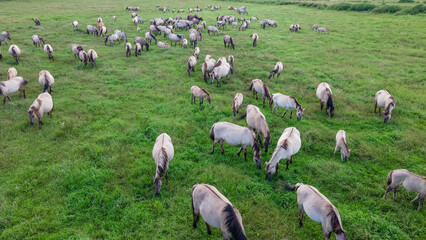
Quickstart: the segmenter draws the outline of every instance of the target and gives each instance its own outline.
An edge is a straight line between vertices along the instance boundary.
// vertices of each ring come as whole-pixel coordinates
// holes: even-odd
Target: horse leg
[[[277,78],[279,78],[280,74],[279,72],[277,75]]]
[[[290,165],[290,160],[287,160],[286,163],[286,171],[288,171],[289,163]]]
[[[42,120],[39,118],[39,129],[41,129],[43,124]]]
[[[381,115],[381,107],[379,107],[379,115]]]
[[[247,156],[246,158],[247,152],[247,148],[244,148],[244,160],[247,161]],[[254,154],[254,153],[253,152],[253,154]]]
[[[25,89],[22,90],[24,98],[25,99],[26,98]]]
[[[394,201],[396,201],[396,194],[399,186],[398,186],[393,189],[393,193]]]
[[[420,211],[422,207],[424,200],[425,196],[421,197],[420,196],[418,211]]]
[[[334,155],[336,153],[338,149],[338,145],[337,144],[334,151]]]
[[[385,194],[383,198],[386,199],[389,192],[392,191],[392,186],[391,185],[387,187]]]
[[[199,214],[196,214],[193,208],[193,227],[194,229],[197,228],[197,223],[199,219]]]
[[[224,154],[223,143],[225,141],[221,140],[220,139],[221,152],[222,156]]]
[[[11,100],[11,99],[8,95],[7,98],[10,102]]]
[[[215,145],[216,145],[218,141],[216,140],[214,140],[212,147],[212,151],[209,153],[212,154],[214,153]]]
[[[303,221],[302,223],[303,217],[303,205],[300,205],[299,203],[299,227],[303,227]]]
[[[208,235],[212,235],[211,234],[210,226],[206,223],[208,222],[205,222]]]
[[[263,96],[263,109],[265,106],[265,96]]]
[[[293,108],[291,108],[290,119],[292,118],[292,114]]]
[[[241,147],[237,153],[237,156],[240,156],[240,154],[243,149],[243,147]]]
[[[285,115],[288,110],[288,109],[287,107],[284,113],[283,113],[282,117],[283,119]]]
[[[344,157],[344,153],[342,147],[341,149],[341,161],[343,161]]]
[[[377,102],[376,100],[375,105],[374,113],[376,113],[377,106]]]
[[[420,193],[411,201],[409,202],[412,203],[418,199],[419,199],[420,195]]]
[[[5,105],[6,101],[6,97],[4,97],[3,102]]]
[[[262,149],[263,147],[262,140],[260,134],[261,133],[257,133],[259,141],[259,145],[260,145]]]
[[[323,109],[323,102],[320,103],[321,109],[322,111]]]
[[[199,106],[203,105],[202,104],[202,98],[199,98]]]

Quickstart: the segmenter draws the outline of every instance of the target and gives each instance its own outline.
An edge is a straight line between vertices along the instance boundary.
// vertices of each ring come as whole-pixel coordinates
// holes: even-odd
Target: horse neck
[[[345,156],[349,155],[349,151],[346,141],[342,138],[341,137],[341,142],[340,146],[341,144],[341,148],[343,151]]]
[[[31,107],[34,107],[34,110],[36,113],[39,112],[39,111],[41,107],[42,101],[40,99],[36,99],[36,100]]]
[[[164,147],[163,146],[160,150],[158,157],[159,156],[157,167],[156,170],[156,178],[157,176],[161,177],[166,169],[167,169],[168,159],[167,153]]]

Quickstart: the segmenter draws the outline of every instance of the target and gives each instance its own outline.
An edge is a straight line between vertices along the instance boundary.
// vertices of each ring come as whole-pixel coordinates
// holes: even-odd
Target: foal
[[[202,66],[202,70],[203,76],[204,81],[207,83],[207,76],[213,69],[216,63],[216,62],[210,55],[206,55],[205,60]]]
[[[250,36],[253,41],[253,46],[254,48],[257,44],[257,40],[258,42],[259,37],[257,33],[255,33]]]
[[[316,95],[320,102],[321,111],[323,108],[323,104],[326,103],[326,114],[329,114],[332,119],[334,116],[334,105],[332,99],[332,92],[330,87],[328,83],[323,82],[319,84],[316,91]]]
[[[265,98],[267,98],[270,106],[271,108],[272,101],[271,103],[271,98],[269,90],[266,85],[267,84],[263,83],[260,79],[254,79],[251,84],[248,90],[252,90],[254,96],[258,99],[257,93],[258,93],[262,94],[263,100],[263,107],[265,107]]]
[[[165,172],[166,181],[168,181],[168,171],[169,163],[173,158],[174,154],[174,150],[173,146],[172,141],[169,135],[165,133],[163,133],[157,137],[152,151],[152,155],[155,161],[156,167],[156,175],[152,177],[154,181],[153,183],[155,187],[155,194],[158,195],[160,194],[160,190],[162,185],[162,181],[163,175]]]
[[[379,116],[381,112],[381,108],[385,108],[384,115],[384,121],[385,123],[389,121],[391,117],[391,113],[393,109],[395,106],[395,101],[393,97],[385,90],[381,90],[377,92],[375,96],[375,108],[374,112],[376,113],[377,106],[379,106]]]
[[[269,75],[268,79],[272,79],[270,78],[275,76],[275,74],[277,74],[277,78],[279,78],[280,74],[284,67],[283,66],[282,62],[277,62],[275,66],[274,70],[271,71]]]
[[[349,157],[351,149],[348,149],[348,146],[346,140],[346,134],[344,130],[339,130],[336,135],[336,146],[334,151],[334,155],[337,152],[338,148],[341,148],[341,161],[343,161],[345,159],[347,161]]]
[[[199,87],[194,85],[194,86],[191,87],[191,104],[194,103],[196,98],[199,98],[199,105],[201,106],[202,103],[204,98],[207,98],[207,102],[208,101],[210,105],[211,103],[211,97],[209,93],[203,88],[199,88]]]
[[[28,83],[24,78],[20,77],[14,77],[9,80],[0,82],[0,95],[1,93],[4,97],[3,102],[5,105],[6,99],[6,98],[10,100],[8,101],[11,101],[11,98],[9,96],[10,93],[13,93],[18,91],[19,90],[23,92],[24,99],[25,97],[26,99],[24,86]]]
[[[30,107],[28,111],[28,115],[30,120],[31,125],[34,125],[35,116],[37,116],[39,120],[39,129],[41,129],[43,124],[42,119],[44,113],[48,113],[48,115],[52,116],[53,105],[53,101],[51,96],[49,93],[45,92],[40,94]]]
[[[191,56],[188,61],[188,67],[187,71],[189,76],[191,75],[191,69],[193,73],[195,71],[194,68],[195,64],[196,66],[196,58],[193,56]]]
[[[236,115],[236,113],[239,113],[242,106],[243,100],[243,95],[241,93],[237,93],[235,97],[234,98],[232,105],[232,110],[234,118]]]

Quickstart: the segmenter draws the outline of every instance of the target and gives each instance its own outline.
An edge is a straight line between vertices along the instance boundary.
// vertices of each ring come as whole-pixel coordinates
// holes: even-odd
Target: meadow
[[[321,225],[304,216],[304,227],[299,229],[296,193],[284,190],[284,183],[294,184],[299,182],[315,186],[338,208],[348,239],[423,239],[426,234],[425,208],[417,212],[418,201],[410,203],[416,194],[400,188],[397,201],[383,199],[387,173],[393,169],[405,168],[422,176],[426,176],[425,153],[426,59],[426,19],[424,14],[413,16],[315,10],[296,6],[207,1],[99,1],[30,0],[0,2],[0,31],[9,31],[12,40],[7,43],[18,45],[23,52],[18,65],[7,52],[8,48],[2,42],[0,70],[5,81],[8,67],[16,67],[19,75],[28,80],[26,100],[17,93],[11,95],[12,101],[0,106],[0,239],[221,239],[221,229],[212,229],[212,236],[208,237],[202,219],[197,229],[192,229],[191,188],[196,183],[214,184],[241,212],[248,239],[323,239]],[[216,37],[203,32],[203,39],[198,45],[202,51],[194,73],[189,78],[185,69],[193,50],[174,46],[163,52],[153,45],[139,57],[126,58],[124,43],[106,48],[103,38],[85,34],[87,24],[95,25],[97,17],[102,17],[110,33],[117,29],[125,31],[133,45],[133,37],[142,36],[149,28],[149,20],[158,17],[188,16],[187,9],[198,4],[204,9],[207,4],[223,6],[216,12],[203,10],[200,14],[209,25],[214,25],[217,15],[240,15],[227,9],[227,5],[246,6],[250,16],[276,20],[279,27],[262,29],[255,21],[245,32],[228,26]],[[248,162],[235,155],[240,147],[224,144],[225,154],[209,154],[212,142],[208,133],[213,123],[224,120],[246,127],[246,122],[232,116],[231,103],[237,91],[244,94],[243,112],[249,103],[260,107],[271,129],[272,141],[269,153],[262,152],[262,161],[268,161],[284,128],[294,126],[301,132],[302,146],[287,172],[283,166],[270,182],[265,179],[264,164],[259,171],[251,159],[252,149],[248,150]],[[295,96],[305,110],[301,120],[277,117],[247,90],[254,78],[262,79],[272,92]],[[171,136],[175,150],[175,157],[170,163],[168,184],[163,184],[160,196],[155,196],[152,177],[155,173],[155,165],[151,153],[156,137],[164,131]],[[53,118],[45,116],[42,130],[29,124],[27,110],[43,88],[38,82],[38,72],[48,69],[55,78],[52,95],[54,103]],[[218,87],[203,82],[200,66],[207,53],[216,59],[231,54],[235,56],[234,73]],[[382,117],[374,113],[374,94],[382,89],[389,91],[397,101],[391,120],[385,124]],[[333,120],[321,111],[314,91],[320,82],[328,82],[332,89],[336,110]],[[85,50],[94,48],[99,56],[96,67],[84,66],[71,52],[71,44],[81,44]],[[339,154],[333,155],[336,131],[345,129],[351,154],[348,162],[341,162]],[[212,94],[212,104],[190,104],[190,89],[192,84],[205,88]],[[34,47],[30,36],[35,34],[41,35],[53,47],[55,60],[51,62],[41,48]],[[140,6],[141,32],[137,32],[126,6]],[[279,79],[266,79],[277,61],[282,61],[285,67]],[[222,44],[225,33],[234,37],[235,50],[225,49]],[[321,35],[308,29],[313,24],[329,27],[330,35]],[[181,14],[157,11],[156,4],[187,11]],[[255,32],[260,36],[257,47],[252,48],[250,35]],[[299,23],[303,29],[296,33],[288,31],[289,24]],[[79,23],[78,31],[73,31],[71,24],[76,19]],[[33,17],[39,17],[42,26],[34,26]],[[158,40],[170,43],[168,39],[158,36]],[[178,31],[188,37],[188,32]]]

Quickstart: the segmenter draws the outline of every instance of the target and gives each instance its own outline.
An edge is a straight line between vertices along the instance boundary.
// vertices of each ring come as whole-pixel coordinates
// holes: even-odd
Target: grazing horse
[[[243,127],[227,122],[216,122],[210,130],[210,137],[213,141],[212,151],[209,153],[213,155],[215,146],[219,142],[221,147],[221,151],[222,155],[224,154],[223,143],[225,142],[231,145],[241,145],[241,147],[237,153],[238,156],[240,156],[241,151],[244,150],[244,160],[247,161],[247,146],[252,146],[253,152],[253,159],[256,164],[258,169],[261,169],[261,163],[260,150],[257,141],[255,133],[251,129],[247,127]]]
[[[313,220],[317,222],[322,224],[322,227],[325,238],[325,240],[329,239],[332,232],[336,233],[336,240],[346,240],[346,231],[343,229],[340,216],[338,211],[336,207],[329,201],[329,199],[322,194],[313,186],[307,185],[301,183],[297,183],[292,187],[287,184],[285,186],[287,190],[293,191],[297,191],[297,199],[299,210],[299,226],[302,227],[303,225],[302,221],[303,219],[303,209],[309,217]]]
[[[242,31],[246,30],[247,26],[248,28],[248,25],[246,21],[242,23],[239,28],[239,31],[244,30]]]
[[[111,34],[106,37],[106,38],[104,42],[106,47],[108,44],[108,40],[110,43],[109,45],[112,46],[114,45],[117,40],[118,42],[119,37],[118,35],[114,33],[115,34]]]
[[[381,90],[377,92],[375,96],[375,108],[374,113],[376,113],[377,106],[379,106],[379,116],[381,113],[381,108],[385,108],[384,115],[384,121],[385,123],[389,121],[391,118],[391,113],[393,109],[395,106],[395,101],[393,97],[385,90]]]
[[[187,39],[183,39],[181,45],[181,47],[186,48],[187,48],[187,41],[188,43]]]
[[[88,61],[87,53],[83,50],[79,52],[79,58],[82,63],[83,61],[86,66],[87,64],[87,59]]]
[[[44,52],[47,53],[50,60],[54,60],[53,55],[53,49],[50,44],[45,44],[44,48]]]
[[[92,68],[94,68],[96,63],[96,60],[98,57],[97,53],[92,49],[89,49],[87,53],[89,61],[91,62],[92,66]]]
[[[6,98],[10,100],[8,101],[11,101],[11,98],[9,96],[9,94],[16,92],[19,90],[22,91],[24,97],[26,99],[24,86],[29,82],[24,79],[25,78],[19,77],[14,77],[10,79],[9,80],[0,82],[0,94],[2,94],[4,98],[3,101],[4,105],[6,102]]]
[[[170,45],[167,44],[160,41],[159,43],[158,41],[158,45],[159,49],[163,49],[163,52],[166,48],[170,49]]]
[[[115,30],[114,33],[115,35],[116,33],[119,37],[119,39],[120,39],[124,38],[126,42],[128,42],[127,37],[127,36],[124,31],[119,30]]]
[[[10,35],[8,31],[3,31],[2,33],[1,31],[0,38],[0,45],[1,47],[1,42],[3,42],[8,46],[7,42],[5,41],[6,39],[11,40]]]
[[[233,55],[229,55],[228,57],[228,61],[232,68],[233,70],[234,68],[234,64],[233,66],[234,62],[234,56]]]
[[[78,21],[73,21],[72,24],[74,32],[76,29],[77,27],[78,29]]]
[[[91,35],[89,34],[93,33],[93,35],[97,34],[95,35],[98,36],[98,31],[96,27],[91,25],[87,25],[87,34]]]
[[[149,32],[146,32],[145,35],[145,37],[148,42],[148,39],[150,44],[153,38],[154,41],[156,45],[157,44],[157,40],[155,36]]]
[[[107,28],[104,26],[102,27],[101,27],[99,35],[99,37],[104,37],[107,32]]]
[[[318,27],[318,24],[313,24],[315,25],[311,25],[310,28],[312,30],[317,31]]]
[[[135,37],[134,40],[134,44],[139,43],[141,45],[142,49],[143,52],[143,46],[145,46],[147,51],[149,50],[149,46],[146,40],[142,38],[139,37]]]
[[[262,21],[261,22],[260,24],[263,29],[265,29],[266,25],[271,26],[275,26],[273,27],[277,28],[277,22],[274,20],[273,20],[266,19]]]
[[[114,23],[115,21],[116,23],[117,17],[118,16],[113,16]]]
[[[246,117],[247,124],[253,129],[255,129],[257,133],[259,142],[262,147],[262,140],[260,134],[261,132],[263,135],[263,144],[265,148],[265,152],[268,152],[268,146],[270,145],[271,139],[270,131],[264,115],[261,112],[259,108],[253,105],[249,104],[247,107],[246,111],[243,116],[240,117],[240,119]]]
[[[18,64],[19,62],[19,57],[21,53],[21,51],[17,45],[11,45],[9,48],[8,53],[15,59]]]
[[[257,33],[255,33],[250,36],[253,41],[253,46],[254,48],[257,44],[257,40],[258,42],[259,37]]]
[[[83,47],[75,44],[73,44],[72,47],[72,51],[75,57],[79,56],[79,52],[82,51],[83,51]]]
[[[38,19],[39,18],[34,18],[33,20],[36,25],[36,26],[40,26],[41,23],[40,22]]]
[[[255,21],[258,22],[260,20],[256,17],[251,17],[250,19],[251,21]]]
[[[301,146],[300,132],[294,127],[289,127],[284,130],[280,138],[277,143],[277,145],[273,153],[269,162],[265,162],[266,164],[266,179],[271,180],[273,174],[277,171],[279,167],[279,163],[281,159],[287,159],[286,164],[286,172],[289,166],[292,162],[292,156],[296,154],[299,150]]]
[[[238,240],[246,240],[246,238],[241,215],[237,209],[231,203],[228,199],[224,196],[213,186],[205,184],[197,184],[192,187],[192,193],[191,195],[192,199],[193,221],[193,228],[196,228],[200,213],[206,224],[207,233],[211,235],[210,226],[220,228],[222,232],[222,238],[225,240],[231,239]]]
[[[39,95],[37,99],[33,102],[28,111],[28,116],[30,120],[30,125],[34,125],[35,116],[37,116],[39,120],[39,129],[41,129],[43,124],[42,118],[44,113],[46,113],[52,117],[53,106],[53,102],[52,98],[50,94],[46,92],[44,92]]]
[[[348,146],[346,140],[346,134],[344,130],[339,130],[336,135],[336,148],[335,146],[334,155],[337,151],[339,147],[341,150],[341,161],[343,161],[345,159],[347,161],[350,155],[351,149],[348,149]]]
[[[194,68],[195,64],[196,66],[196,58],[193,56],[191,56],[188,61],[188,67],[187,71],[189,76],[191,75],[191,69],[193,73],[195,71]]]
[[[209,93],[203,88],[199,88],[199,87],[194,85],[194,86],[191,87],[191,104],[194,103],[195,103],[196,98],[199,98],[199,105],[201,106],[202,103],[204,98],[207,98],[207,102],[208,101],[210,105],[211,103],[211,97]]]
[[[126,56],[129,57],[130,57],[131,53],[132,46],[131,43],[126,43],[125,47],[126,49]],[[135,54],[136,55],[137,55],[136,51]]]
[[[283,63],[281,62],[277,62],[274,69],[271,71],[270,72],[268,79],[270,79],[276,75],[277,73],[277,78],[279,78],[280,74],[284,67],[283,68]]]
[[[191,45],[194,45],[194,49],[196,47],[198,39],[198,35],[194,32],[191,32],[189,36],[190,41]]]
[[[219,83],[221,78],[224,77],[228,80],[229,73],[233,74],[233,70],[231,66],[227,63],[226,64],[226,59],[222,57],[221,59],[223,60],[221,63],[220,58],[218,62],[213,69],[210,75],[210,79],[211,79],[210,83],[213,84],[214,80],[217,79],[217,87],[219,87]],[[220,65],[218,64],[219,62],[220,64]]]
[[[234,47],[233,38],[231,36],[227,35],[225,35],[224,38],[224,45],[226,49],[227,46],[229,49],[231,44],[232,48],[232,49],[236,49]]]
[[[159,196],[162,183],[163,174],[165,174],[166,181],[168,181],[168,171],[169,163],[173,158],[174,154],[174,150],[173,146],[172,141],[169,135],[164,132],[157,137],[152,151],[152,155],[155,161],[156,167],[156,175],[152,177],[154,181],[153,183],[155,187],[155,194]]]
[[[17,76],[17,71],[14,67],[10,67],[12,68],[9,68],[7,74],[8,72],[8,80],[12,79],[12,78]]]
[[[289,109],[291,110],[290,115],[290,120],[292,117],[292,113],[293,109],[297,109],[297,118],[298,122],[301,118],[304,110],[296,99],[292,96],[287,96],[280,93],[275,93],[277,94],[272,94],[272,103],[274,103],[273,110],[272,108],[272,113],[274,113],[274,110],[277,116],[277,105],[285,109],[284,114],[283,112],[282,118],[283,118],[288,110]]]
[[[324,27],[319,27],[321,28],[317,28],[318,35],[319,34],[322,32],[324,32],[325,35],[325,33],[329,34],[329,32],[330,32],[328,28]]]
[[[179,34],[171,34],[170,33],[169,38],[171,42],[171,46],[174,41],[175,43],[175,47],[178,42],[180,45],[180,41],[186,38],[183,35]]]
[[[142,50],[141,52],[142,47],[141,47],[140,43],[136,43],[135,46],[135,56],[138,57],[136,56],[141,55],[141,54]]]
[[[212,32],[214,36],[216,33],[217,37],[219,35],[219,31],[217,27],[212,26],[208,26],[207,28],[209,36],[211,31]]]
[[[202,66],[202,70],[203,76],[204,81],[207,83],[207,76],[213,69],[216,63],[216,62],[210,55],[206,55],[205,60]]]
[[[103,21],[101,17],[100,16],[97,20],[98,23],[102,23],[102,21]]]
[[[49,71],[45,70],[41,70],[39,74],[39,82],[43,87],[43,92],[44,92],[48,91],[50,95],[52,91],[52,88],[51,88],[54,83],[54,78]]]
[[[384,199],[386,199],[388,193],[393,190],[393,197],[396,202],[396,194],[399,186],[402,184],[403,187],[412,192],[418,192],[417,196],[411,201],[411,203],[419,199],[418,211],[420,211],[423,203],[426,196],[426,178],[415,174],[405,169],[395,169],[397,170],[392,170],[388,173],[387,180],[387,184],[388,186],[384,195]]]
[[[239,113],[242,106],[243,100],[243,95],[241,93],[237,93],[233,100],[232,105],[232,109],[233,115],[235,118],[237,112],[238,113]]]
[[[267,98],[270,106],[270,108],[272,104],[271,100],[271,96],[268,88],[265,83],[264,83],[259,79],[254,79],[251,84],[248,90],[249,90],[253,92],[253,97],[254,95],[257,100],[258,98],[258,93],[262,94],[263,100],[263,107],[265,107],[265,98]]]
[[[324,103],[326,103],[326,113],[330,115],[331,118],[335,117],[334,116],[334,105],[332,99],[332,92],[330,87],[328,83],[323,82],[319,84],[316,91],[316,95],[320,102],[321,111],[323,108]]]
[[[45,44],[44,38],[42,36],[34,35],[32,36],[33,46],[34,44],[37,48],[40,44],[40,46],[43,44]]]
[[[195,47],[193,53],[194,58],[196,55],[197,59],[199,59],[200,49],[199,47]]]

